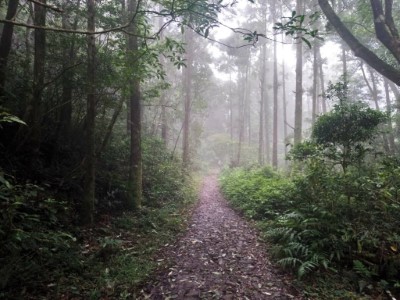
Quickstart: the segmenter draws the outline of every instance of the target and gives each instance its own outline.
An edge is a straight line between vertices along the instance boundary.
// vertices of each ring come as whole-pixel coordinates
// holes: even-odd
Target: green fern
[[[364,263],[359,260],[353,260],[353,268],[356,273],[362,277],[366,279],[371,279],[372,277],[377,275],[376,271],[372,270],[365,265]]]
[[[294,269],[298,266],[296,265],[301,265],[303,262],[299,259],[295,257],[286,257],[277,261],[277,263],[285,268],[289,268]]]

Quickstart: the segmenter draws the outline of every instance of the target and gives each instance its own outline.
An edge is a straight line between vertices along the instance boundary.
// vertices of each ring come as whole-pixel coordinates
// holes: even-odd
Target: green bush
[[[75,253],[77,245],[76,240],[63,226],[60,220],[65,218],[68,214],[66,204],[47,197],[42,188],[32,184],[18,185],[13,183],[12,179],[8,178],[2,173],[0,177],[0,240],[1,244],[0,251],[0,289],[6,290],[23,282],[25,287],[29,288],[39,281],[47,281],[52,278],[55,272],[61,273],[66,271],[77,270],[81,267],[79,260]]]
[[[283,178],[269,168],[244,170],[244,169],[237,168],[232,170],[226,170],[221,177],[221,187],[223,192],[232,203],[236,207],[240,209],[249,217],[258,220],[273,218],[285,211],[291,206],[290,201],[286,201],[287,197],[291,192],[293,185],[290,181]]]
[[[341,103],[330,113],[317,120],[312,136],[313,140],[297,145],[288,156],[301,166],[302,172],[289,180],[275,174],[264,176],[265,169],[237,169],[226,171],[221,178],[222,190],[229,200],[247,216],[258,221],[266,237],[273,245],[272,252],[278,263],[295,271],[301,277],[313,271],[322,270],[334,271],[348,269],[359,277],[359,281],[373,280],[377,283],[381,280],[394,287],[399,286],[400,266],[400,180],[400,159],[387,157],[383,158],[377,155],[372,143],[378,124],[384,120],[384,115],[358,104]],[[355,290],[362,291],[359,285]],[[375,156],[373,160],[367,156]]]

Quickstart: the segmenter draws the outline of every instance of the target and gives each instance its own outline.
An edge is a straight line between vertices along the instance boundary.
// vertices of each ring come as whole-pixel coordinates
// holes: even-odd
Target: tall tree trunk
[[[320,47],[320,43],[317,42],[316,46],[317,50],[317,57],[319,69],[320,85],[321,95],[322,113],[324,113],[324,115],[327,111],[326,99],[324,93],[325,95],[324,71],[323,73],[323,61],[321,55]]]
[[[270,110],[271,102],[267,94],[266,89],[264,93],[265,101],[264,106],[265,114],[264,112],[265,118],[265,136],[265,154],[266,158],[265,159],[266,164],[271,164],[271,130],[270,132],[271,126],[271,114]]]
[[[161,117],[160,115],[161,121],[161,138],[165,146],[169,145],[168,144],[168,130],[166,105],[167,105],[166,93],[165,91],[161,91],[160,101],[161,109]],[[164,18],[160,17],[159,19],[159,23],[158,24],[159,30],[162,30],[164,21]],[[160,54],[159,56],[159,60],[162,66],[163,66],[164,68],[165,64],[164,56]],[[164,36],[163,31],[161,31],[160,34],[160,40],[163,40]],[[159,9],[162,9],[161,5]]]
[[[296,84],[295,107],[295,114],[294,145],[299,144],[302,140],[302,99],[303,91],[302,87],[303,59],[303,46],[301,40],[296,44]],[[303,4],[302,0],[297,0],[296,6],[296,10],[299,14],[303,14]]]
[[[316,45],[316,43],[313,48],[313,76],[312,97],[312,125],[314,124],[316,120],[316,116],[318,115],[318,94],[317,96],[318,90],[318,68],[319,70],[318,63],[318,49]]]
[[[68,69],[75,59],[75,38],[74,35],[69,43],[71,43],[63,49],[63,69],[68,71],[63,72],[62,81],[62,97],[61,95],[62,103],[60,109],[59,123],[58,136],[64,143],[69,141],[70,137],[72,116],[72,99],[73,87],[72,80],[74,73],[73,69]],[[64,29],[71,29],[68,23],[68,19],[65,13],[62,16],[62,25]],[[76,17],[73,25],[71,30],[76,30],[78,21],[78,17]],[[79,0],[76,6],[80,7],[80,0]]]
[[[14,25],[6,22],[3,26],[2,34],[0,40],[0,105],[3,101],[4,93],[4,86],[6,77],[8,57],[11,49]],[[6,20],[12,20],[17,12],[18,4],[18,0],[9,0],[8,5],[6,16]]]
[[[278,73],[277,50],[277,43],[275,40],[273,43],[273,136],[272,147],[273,145],[272,152],[272,165],[275,170],[278,166]],[[273,0],[272,5],[272,14],[273,22],[276,23],[276,0]]]
[[[345,47],[344,43],[342,43],[341,48],[341,53],[342,65],[343,75],[345,80],[347,80],[348,73],[347,66],[347,60]]]
[[[141,136],[142,131],[141,126],[142,115],[141,110],[141,104],[140,81],[137,74],[134,71],[130,80],[129,93],[130,115],[130,120],[129,124],[131,145],[130,143],[130,160],[128,186],[128,200],[127,207],[130,209],[140,209],[142,202],[142,159]],[[127,47],[128,62],[134,60],[134,67],[139,64],[137,52],[139,48],[138,44],[137,29],[137,20],[133,20],[129,26],[129,31]],[[137,7],[137,0],[130,0],[128,4],[128,12],[130,17],[135,14]]]
[[[192,84],[193,62],[193,33],[189,28],[185,33],[184,37],[186,45],[186,67],[183,72],[184,80],[184,92],[185,96],[184,103],[184,111],[183,134],[182,146],[183,148],[182,157],[184,170],[188,168],[190,164],[190,129],[191,113],[192,91]]]
[[[265,103],[265,90],[266,82],[265,78],[266,58],[266,44],[263,44],[262,46],[260,70],[260,115],[259,132],[258,163],[261,165],[265,164],[264,163],[264,129],[265,123],[264,119],[265,111],[264,107]]]
[[[45,78],[46,39],[46,31],[41,28],[36,28],[34,31],[34,51],[33,74],[32,94],[28,101],[25,112],[24,119],[28,125],[28,128],[20,127],[17,136],[18,149],[27,145],[32,152],[30,162],[32,168],[39,155],[41,139],[42,98]],[[42,0],[34,4],[34,25],[36,26],[45,27],[46,23],[46,9],[39,3],[46,3]]]
[[[243,71],[240,77],[239,75],[238,94],[238,130],[239,128],[238,137],[238,149],[236,162],[236,166],[239,166],[241,162],[241,153],[244,136],[244,130],[245,132],[244,123],[244,112],[245,84],[245,78],[244,80],[243,75]]]
[[[87,104],[85,128],[86,130],[84,167],[84,185],[83,198],[80,210],[80,220],[82,224],[89,224],[93,223],[94,204],[95,194],[95,166],[96,162],[95,149],[95,129],[96,107],[96,100],[95,96],[96,90],[95,81],[96,61],[96,55],[95,34],[89,34],[87,38]],[[95,32],[95,0],[87,0],[87,30],[90,32]]]
[[[162,93],[161,98],[161,137],[163,142],[165,146],[168,146],[168,126],[167,121],[166,104],[166,100],[165,93]]]
[[[229,74],[229,112],[230,132],[230,143],[231,141],[230,150],[230,161],[233,162],[234,160],[233,155],[234,157],[234,152],[233,133],[234,130],[233,125],[233,101],[232,84],[233,86],[232,77],[232,73],[230,69]]]
[[[398,151],[395,141],[394,132],[392,122],[392,105],[390,99],[389,85],[388,81],[385,77],[384,80],[385,97],[386,101],[386,109],[387,113],[389,116],[388,124],[389,130],[388,139],[392,154],[397,153]]]
[[[286,159],[287,153],[288,133],[287,126],[288,128],[287,111],[287,106],[286,87],[285,68],[285,63],[283,59],[282,62],[282,86],[283,114],[283,123],[284,141],[285,157]],[[285,164],[287,164],[287,160],[285,159]]]
[[[247,64],[246,72],[246,76],[245,101],[245,124],[247,124],[248,140],[248,145],[250,148],[251,144],[251,99],[250,95],[251,87],[251,81],[249,80],[250,68],[250,63]]]

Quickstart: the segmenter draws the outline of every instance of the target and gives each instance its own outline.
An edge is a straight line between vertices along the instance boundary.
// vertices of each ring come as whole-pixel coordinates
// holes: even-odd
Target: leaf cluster
[[[292,11],[291,16],[287,17],[282,17],[282,20],[285,20],[285,22],[279,22],[275,23],[273,29],[278,32],[284,32],[286,36],[290,36],[295,39],[301,39],[310,48],[312,47],[310,41],[307,37],[315,39],[324,40],[319,34],[318,29],[310,29],[310,25],[311,27],[320,17],[320,13],[316,12],[307,17],[307,16],[303,14],[299,14],[298,15],[296,11]],[[308,24],[304,24],[308,17]]]

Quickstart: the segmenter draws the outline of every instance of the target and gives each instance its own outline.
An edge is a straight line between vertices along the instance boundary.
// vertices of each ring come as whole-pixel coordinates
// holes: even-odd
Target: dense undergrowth
[[[80,227],[75,224],[76,216],[76,204],[68,197],[75,193],[63,193],[48,184],[23,182],[4,172],[0,172],[0,204],[1,208],[0,223],[0,297],[5,299],[26,298],[34,299],[38,298],[57,299],[79,297],[86,299],[113,298],[132,298],[137,288],[157,266],[157,260],[154,256],[161,247],[176,237],[177,233],[183,229],[189,206],[195,199],[194,183],[182,170],[180,161],[172,157],[160,141],[147,138],[144,142],[144,193],[146,201],[140,211],[128,212],[123,208],[123,198],[126,191],[126,167],[123,158],[128,155],[128,143],[118,142],[112,143],[99,162],[98,181],[96,225],[89,227]]]
[[[327,276],[345,273],[355,291],[367,293],[374,283],[382,288],[399,288],[400,252],[399,254],[400,238],[399,224],[400,204],[399,192],[400,182],[400,166],[387,162],[387,164],[367,172],[362,176],[351,172],[345,175],[334,172],[321,165],[311,167],[303,175],[299,175],[292,179],[288,179],[267,169],[236,169],[225,171],[221,178],[223,192],[235,207],[243,211],[246,216],[257,221],[264,235],[272,245],[271,252],[279,264],[296,272],[299,278],[305,279],[323,274]]]
[[[379,113],[359,104],[346,104],[342,103],[316,122],[311,140],[294,147],[290,154],[293,171],[289,178],[265,168],[242,168],[226,170],[221,177],[222,190],[235,207],[243,211],[246,216],[257,221],[263,233],[271,245],[271,252],[278,264],[295,272],[299,278],[308,282],[305,294],[320,299],[358,299],[364,297],[375,299],[381,293],[400,293],[400,159],[395,156],[382,155],[377,142],[373,142],[377,126],[385,119]]]

